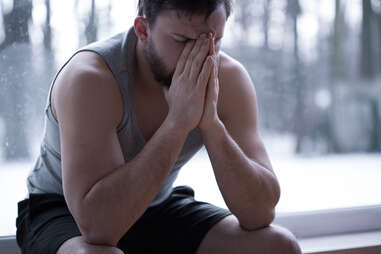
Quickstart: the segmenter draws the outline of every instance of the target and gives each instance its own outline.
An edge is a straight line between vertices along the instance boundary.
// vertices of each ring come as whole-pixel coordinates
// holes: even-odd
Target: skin
[[[281,227],[270,225],[274,217],[274,208],[279,199],[279,185],[258,131],[258,114],[255,90],[249,75],[241,64],[220,50],[220,40],[223,36],[226,18],[225,9],[221,6],[214,11],[206,22],[203,15],[194,15],[190,18],[180,15],[175,11],[163,11],[158,17],[154,26],[150,27],[143,17],[136,18],[134,26],[138,39],[136,50],[136,74],[134,78],[134,92],[136,104],[136,111],[139,127],[147,143],[139,154],[126,164],[116,134],[116,129],[122,118],[123,103],[114,78],[100,57],[90,52],[83,52],[75,56],[58,77],[52,92],[52,108],[60,128],[64,193],[69,207],[83,235],[70,239],[61,246],[57,253],[74,253],[81,250],[87,253],[122,253],[115,246],[121,237],[143,213],[156,195],[180,152],[189,131],[196,127],[200,128],[221,193],[233,214],[220,221],[207,233],[196,253],[301,253],[293,235]],[[222,59],[218,69],[216,62],[217,54]],[[142,192],[138,198],[133,195],[138,189]],[[153,69],[160,64],[159,73]],[[171,83],[165,82],[169,77],[173,78]],[[156,108],[153,117],[151,108]]]
[[[147,79],[142,83],[154,83],[158,82],[163,86],[169,88],[171,84],[171,80],[175,71],[179,56],[184,49],[184,45],[188,42],[194,41],[202,34],[213,33],[216,54],[218,54],[223,36],[226,17],[223,16],[224,9],[222,5],[217,11],[210,16],[208,22],[206,23],[203,16],[182,16],[179,20],[178,13],[171,11],[163,11],[161,19],[150,27],[146,22],[144,18],[138,18],[135,22],[137,28],[136,33],[141,35],[140,38],[142,40],[143,52],[149,66],[149,70],[153,73],[154,79]],[[144,67],[144,71],[148,71],[146,67],[146,62],[139,66]],[[174,18],[181,22],[173,24]],[[146,29],[150,30],[149,37]]]

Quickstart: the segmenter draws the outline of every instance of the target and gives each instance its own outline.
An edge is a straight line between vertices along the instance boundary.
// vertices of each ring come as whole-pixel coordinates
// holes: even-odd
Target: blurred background
[[[381,203],[381,188],[376,180],[381,178],[381,0],[235,0],[233,8],[233,14],[227,25],[222,49],[241,62],[249,72],[255,84],[259,104],[261,133],[283,190],[278,211],[301,211]],[[26,195],[25,180],[37,157],[44,126],[44,109],[50,84],[59,67],[81,46],[127,30],[132,26],[137,10],[137,1],[97,0],[0,0],[0,202],[9,208],[0,215],[0,234],[13,234],[16,203]],[[225,206],[216,186],[210,192],[210,181],[214,181],[213,172],[204,149],[186,166],[177,183],[193,185],[200,198]]]

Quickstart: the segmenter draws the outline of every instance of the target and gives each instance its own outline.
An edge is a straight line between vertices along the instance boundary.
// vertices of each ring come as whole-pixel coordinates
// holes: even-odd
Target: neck
[[[161,90],[161,86],[155,79],[144,53],[144,47],[142,43],[138,39],[136,49],[136,67],[135,80],[139,85],[140,88],[152,90]]]

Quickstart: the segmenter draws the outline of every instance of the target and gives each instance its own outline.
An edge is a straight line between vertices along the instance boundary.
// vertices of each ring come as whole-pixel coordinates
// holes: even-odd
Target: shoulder
[[[80,107],[82,108],[87,106],[91,108],[96,112],[99,111],[99,113],[103,112],[114,118],[121,118],[123,102],[116,80],[104,61],[101,56],[93,52],[88,51],[84,51],[78,53],[70,60],[57,77],[52,92],[52,104],[57,114],[58,122],[60,122],[59,112],[63,110],[58,107],[65,107],[69,101],[75,104],[74,106]]]
[[[219,72],[220,82],[224,82],[226,83],[230,81],[235,80],[237,77],[240,81],[242,79],[249,78],[249,75],[246,69],[240,62],[229,55],[225,52],[221,51],[220,54],[220,68]]]
[[[83,52],[76,53],[64,67],[58,76],[56,81],[58,84],[57,86],[71,87],[69,88],[73,89],[77,89],[101,87],[111,87],[105,84],[112,82],[116,82],[111,72],[108,68],[102,57],[94,52],[86,51],[81,51]],[[64,82],[66,85],[62,85],[62,80],[71,82]],[[85,82],[87,81],[99,81],[97,82]]]
[[[247,104],[250,103],[252,107],[256,102],[256,97],[255,88],[251,78],[248,72],[244,66],[237,60],[230,56],[226,53],[221,51],[220,54],[219,82],[220,86],[219,103],[220,110],[223,117],[234,109],[230,105],[234,105],[238,106],[237,103],[249,105]],[[246,105],[242,105],[243,107]]]

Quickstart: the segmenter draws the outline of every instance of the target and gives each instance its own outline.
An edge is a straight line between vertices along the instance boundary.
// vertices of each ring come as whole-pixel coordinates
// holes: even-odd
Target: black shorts
[[[178,186],[173,189],[169,198],[159,205],[148,208],[145,212],[123,237],[118,241],[118,247],[127,254],[156,253],[170,254],[175,253],[195,253],[202,240],[211,227],[225,217],[231,215],[230,211],[205,202],[199,202],[194,199],[194,190],[188,186]],[[16,221],[17,231],[16,237],[23,254],[55,254],[63,242],[73,237],[82,235],[68,209],[64,197],[56,194],[31,194],[29,198],[18,203],[18,217]]]

